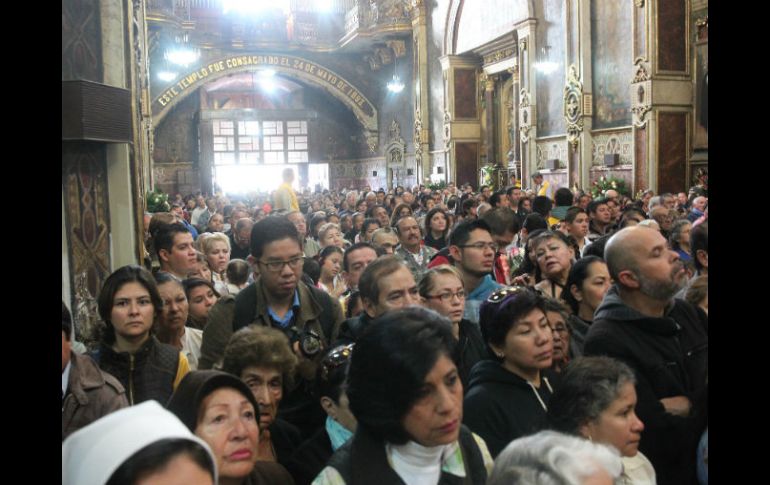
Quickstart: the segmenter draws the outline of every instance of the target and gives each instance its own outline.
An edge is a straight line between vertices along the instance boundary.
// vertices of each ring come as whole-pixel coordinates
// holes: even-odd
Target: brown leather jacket
[[[66,396],[63,403],[62,418],[62,441],[72,433],[98,419],[114,411],[128,406],[125,389],[116,378],[100,369],[90,357],[72,352],[70,361],[71,365]]]

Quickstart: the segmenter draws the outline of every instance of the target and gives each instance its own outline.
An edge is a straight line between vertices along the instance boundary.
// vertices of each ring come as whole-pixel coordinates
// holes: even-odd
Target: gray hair
[[[596,444],[586,440],[552,431],[542,431],[536,434],[514,440],[497,457],[486,485],[507,485],[513,483],[521,485],[581,485],[589,477],[603,469],[617,484],[623,468],[621,458],[616,450],[600,444]]]
[[[663,200],[661,196],[654,196],[649,200],[648,205],[648,211],[651,211],[654,207],[659,206],[663,204]]]
[[[548,419],[553,429],[565,433],[580,434],[580,427],[596,420],[618,397],[625,384],[635,384],[636,380],[632,370],[623,362],[603,356],[579,357],[568,364],[563,373],[560,386],[554,392],[548,405]]]

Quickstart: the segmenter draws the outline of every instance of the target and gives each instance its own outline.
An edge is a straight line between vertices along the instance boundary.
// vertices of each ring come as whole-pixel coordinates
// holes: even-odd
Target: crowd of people
[[[62,302],[62,477],[65,484],[146,483],[172,476],[196,483],[334,485],[349,483],[422,484],[584,483],[707,484],[708,302],[708,195],[704,185],[682,194],[643,192],[636,199],[611,189],[597,197],[552,185],[536,172],[530,191],[517,184],[493,192],[489,187],[455,186],[294,192],[290,173],[272,197],[233,201],[223,196],[174,196],[170,212],[145,214],[145,264],[123,266],[107,277],[97,299],[101,328],[97,335],[82,335]]]

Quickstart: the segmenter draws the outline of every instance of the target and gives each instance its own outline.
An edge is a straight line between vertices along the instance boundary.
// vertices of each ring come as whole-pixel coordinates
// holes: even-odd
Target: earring
[[[503,359],[505,356],[505,354],[501,352],[496,354],[498,358]]]

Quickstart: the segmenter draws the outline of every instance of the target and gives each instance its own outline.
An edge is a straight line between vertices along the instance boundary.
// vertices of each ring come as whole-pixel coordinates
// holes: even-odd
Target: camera
[[[291,343],[298,342],[300,350],[303,355],[311,359],[318,355],[324,346],[321,338],[317,333],[312,330],[297,330],[296,328],[292,328],[290,338]]]

